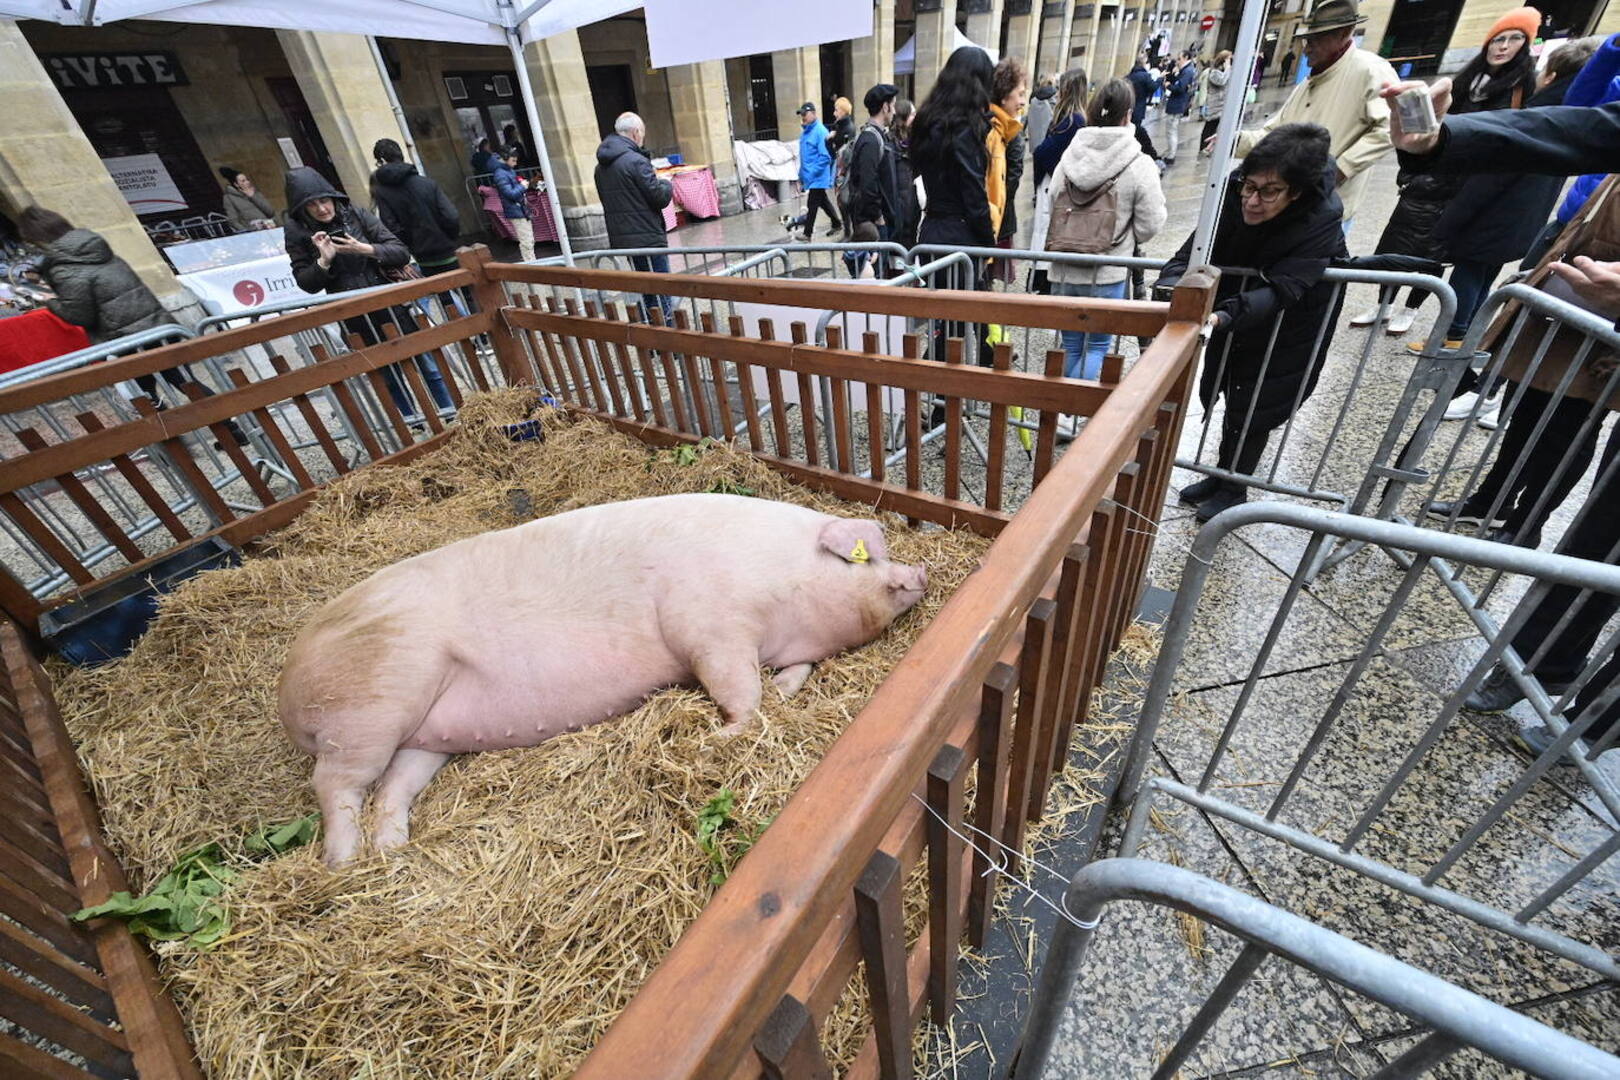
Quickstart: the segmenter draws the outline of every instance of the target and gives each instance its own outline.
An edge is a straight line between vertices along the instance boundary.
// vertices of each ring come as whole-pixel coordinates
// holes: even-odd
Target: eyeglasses
[[[1515,30],[1502,33],[1491,39],[1488,45],[1495,46],[1500,46],[1512,44],[1522,44],[1528,40],[1523,32]]]
[[[1271,204],[1276,202],[1290,191],[1287,185],[1270,185],[1261,187],[1250,182],[1244,182],[1240,189],[1241,198],[1246,201],[1250,199],[1256,199],[1263,204]]]

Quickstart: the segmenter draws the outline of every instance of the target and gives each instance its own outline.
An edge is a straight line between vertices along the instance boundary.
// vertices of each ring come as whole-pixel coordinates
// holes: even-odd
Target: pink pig
[[[324,819],[326,861],[333,866],[353,858],[360,844],[359,816],[369,787],[377,783],[374,843],[382,851],[405,843],[413,801],[452,754],[530,745],[628,712],[657,689],[698,681],[720,707],[729,735],[748,725],[761,701],[760,666],[778,669],[773,681],[785,697],[802,688],[815,662],[871,641],[925,595],[925,570],[889,561],[878,522],[834,517],[790,504],[722,494],[685,494],[635,500],[581,509],[470,538],[385,568],[328,603],[294,641],[279,683],[279,718],[297,746],[316,757],[313,780]]]

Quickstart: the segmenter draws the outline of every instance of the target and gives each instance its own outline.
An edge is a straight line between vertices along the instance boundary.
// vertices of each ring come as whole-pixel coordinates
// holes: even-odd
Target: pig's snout
[[[914,603],[925,594],[927,587],[927,573],[924,567],[899,564],[892,564],[890,586],[899,593],[906,594],[910,603]]]

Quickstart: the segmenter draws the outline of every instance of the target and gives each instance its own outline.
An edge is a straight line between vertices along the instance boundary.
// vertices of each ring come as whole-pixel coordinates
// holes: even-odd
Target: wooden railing
[[[309,464],[327,458],[334,471],[401,460],[437,446],[451,431],[433,416],[414,427],[386,403],[378,372],[415,356],[463,349],[490,384],[537,384],[565,404],[656,446],[733,438],[798,482],[914,518],[998,537],[981,567],[960,587],[583,1064],[585,1078],[819,1076],[828,1066],[816,1033],[864,960],[872,1028],[850,1075],[908,1076],[911,1033],[925,1010],[945,1019],[954,999],[959,938],[982,943],[994,904],[995,875],[955,837],[964,819],[1013,848],[1021,847],[1136,605],[1189,391],[1214,282],[1191,275],[1168,304],[1062,299],[812,282],[726,279],[497,265],[474,251],[460,273],[146,353],[0,394],[0,414],[59,404],[98,386],[275,342],[300,326],[326,325],[452,284],[472,291],[477,313],[255,380],[239,369],[225,392],[62,439],[0,462],[0,511],[43,545],[50,525],[16,513],[22,491],[50,484],[118,544],[81,477],[90,466],[109,466],[138,490],[139,454],[164,454],[181,475],[210,435],[229,451],[228,422],[254,422],[287,476],[244,486],[260,505],[245,511],[196,487],[215,520],[209,529],[168,530],[174,547],[210,535],[240,545],[295,518],[321,488]],[[0,762],[27,779],[5,795],[19,825],[0,835],[0,898],[33,921],[16,921],[79,964],[89,1017],[119,1020],[141,1076],[192,1076],[172,1007],[157,993],[144,958],[121,928],[97,927],[95,957],[63,914],[116,888],[117,863],[99,844],[75,762],[41,674],[14,638],[2,642],[14,681],[24,673],[36,692],[17,691],[27,733],[6,729],[0,694]],[[904,334],[892,356],[869,334],[851,351],[832,329],[819,346],[800,322],[779,341],[773,327],[717,315],[718,306],[749,303],[891,316],[961,335],[973,322],[1154,336],[1151,345],[1116,385],[1061,379],[1061,352],[1050,352],[1027,374],[998,346],[990,370],[961,365],[961,339]],[[908,953],[899,889],[925,857],[929,898],[926,930]],[[691,301],[672,326],[629,321],[619,302],[646,289]],[[158,556],[150,545],[107,574],[64,561],[76,584],[50,604],[140,571]],[[352,391],[371,383],[394,441],[366,443]],[[1012,492],[1009,436],[1018,413],[1035,419],[1029,473]],[[0,578],[0,605],[30,629],[44,606],[13,577]],[[923,450],[923,412],[937,401],[943,416],[943,475],[931,478]],[[351,455],[328,452],[337,435],[308,405],[318,390],[352,434]],[[30,1008],[27,991],[0,980],[0,1017]],[[1056,431],[1060,413],[1087,418],[1066,451]],[[976,431],[988,436],[983,464],[965,458]],[[292,450],[290,424],[314,434],[304,450]],[[19,948],[0,919],[1,959]],[[967,473],[983,480],[982,498],[968,490]],[[970,775],[978,792],[970,808],[963,795]],[[794,402],[827,401],[824,415]],[[944,362],[919,358],[943,345]]]
[[[926,1010],[942,1022],[952,1011],[960,936],[981,945],[993,905],[994,876],[978,855],[970,871],[961,840],[966,778],[976,779],[973,825],[1019,849],[1027,823],[1037,819],[1109,656],[1134,613],[1188,395],[1213,282],[1194,276],[1164,305],[767,281],[703,279],[498,265],[491,275],[541,294],[506,312],[507,325],[523,333],[538,378],[576,407],[654,442],[689,442],[741,429],[754,453],[804,483],[920,518],[999,534],[985,562],[957,591],[614,1024],[577,1075],[582,1078],[818,1077],[830,1068],[816,1033],[862,960],[872,1029],[847,1076],[910,1076],[912,1031]],[[643,292],[942,320],[1156,335],[1128,375],[1114,388],[1057,378],[1062,353],[1047,357],[1047,376],[1010,373],[1004,345],[991,371],[959,367],[961,340],[947,342],[947,363],[920,360],[923,339],[907,335],[900,356],[878,355],[869,334],[862,352],[809,344],[802,324],[780,342],[769,323],[749,337],[738,319],[697,328],[628,322],[595,296]],[[1009,408],[1039,409],[1034,494],[1010,517],[995,503]],[[961,502],[962,403],[990,403],[985,504]],[[946,428],[943,492],[931,494],[920,481],[919,412],[924,391],[944,397]],[[817,461],[816,417],[800,409],[796,443],[787,421],[783,384],[790,377],[809,401],[817,379],[830,380],[833,461]],[[857,477],[856,431],[886,451],[887,403],[898,401],[906,464],[897,484],[879,470],[884,454],[866,452],[871,477]],[[926,852],[929,895],[927,927],[908,955],[899,890]],[[1089,417],[1077,439],[1058,457],[1055,427],[1060,411]]]

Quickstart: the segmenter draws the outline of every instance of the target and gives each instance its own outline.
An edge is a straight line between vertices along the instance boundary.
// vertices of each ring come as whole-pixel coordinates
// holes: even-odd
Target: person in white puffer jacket
[[[1130,118],[1135,96],[1128,82],[1115,77],[1097,90],[1088,107],[1088,126],[1077,132],[1057,165],[1050,185],[1054,199],[1061,185],[1069,185],[1074,195],[1087,196],[1112,182],[1117,219],[1108,250],[1096,253],[1111,257],[1128,257],[1163,228],[1168,214],[1156,164],[1141,150]],[[1065,263],[1059,255],[1047,272],[1054,296],[1124,298],[1128,272],[1124,266],[1081,266]],[[1100,375],[1103,358],[1111,346],[1111,335],[1064,331],[1061,335],[1065,354],[1064,376],[1071,378],[1097,379]],[[1046,249],[1051,251],[1058,238],[1049,230]]]

